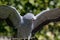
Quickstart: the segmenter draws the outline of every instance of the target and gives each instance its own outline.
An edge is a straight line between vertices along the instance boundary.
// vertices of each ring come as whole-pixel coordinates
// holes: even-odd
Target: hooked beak
[[[32,18],[32,21],[35,21],[36,19],[37,18]]]

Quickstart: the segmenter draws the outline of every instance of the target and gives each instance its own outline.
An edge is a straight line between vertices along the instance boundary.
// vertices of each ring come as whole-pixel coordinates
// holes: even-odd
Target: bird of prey
[[[22,16],[20,14],[14,7],[8,6],[0,6],[0,19],[5,19],[7,21],[8,25],[14,26],[16,29],[17,27],[18,33],[18,35],[17,36],[24,39],[25,38],[26,38],[30,39],[31,37],[32,31],[35,30],[36,30],[37,26],[38,26],[45,21],[48,20],[56,19],[60,17],[60,8],[53,9],[49,10],[45,10],[39,13],[38,13],[35,17],[33,13],[27,13],[26,15]],[[10,19],[11,23],[9,23],[9,21]],[[11,25],[11,24],[12,24],[13,25]]]

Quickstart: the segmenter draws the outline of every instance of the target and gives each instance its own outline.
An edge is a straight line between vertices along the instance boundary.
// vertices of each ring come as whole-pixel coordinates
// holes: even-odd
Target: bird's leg
[[[28,35],[28,40],[30,40],[31,36],[31,32],[29,36]]]

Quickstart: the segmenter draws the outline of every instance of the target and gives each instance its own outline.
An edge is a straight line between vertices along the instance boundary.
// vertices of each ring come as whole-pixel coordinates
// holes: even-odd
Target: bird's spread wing
[[[0,18],[5,19],[9,16],[10,12],[11,9],[7,6],[0,6]]]
[[[44,12],[42,12],[38,14],[34,17],[36,17],[36,20],[34,22],[34,27],[36,27],[40,25],[42,23],[47,20],[55,19],[59,17],[60,17],[60,8],[55,8],[57,9],[48,10]]]
[[[21,20],[20,14],[14,7],[8,6],[0,6],[0,18],[9,20],[6,18],[10,18],[9,19],[15,27],[19,27],[18,26]],[[9,21],[8,20],[8,22],[9,22]]]
[[[11,13],[8,17],[16,28],[20,27],[21,20],[21,16],[19,12],[14,8],[10,7],[11,11],[10,9]]]

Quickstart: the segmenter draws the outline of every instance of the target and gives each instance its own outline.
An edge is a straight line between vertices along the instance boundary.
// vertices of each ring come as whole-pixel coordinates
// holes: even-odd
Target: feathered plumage
[[[18,32],[18,35],[17,36],[21,38],[30,38],[31,37],[31,33],[32,33],[34,29],[35,31],[37,27],[47,20],[50,20],[55,19],[60,17],[60,8],[58,8],[50,10],[45,10],[39,13],[35,16],[33,15],[35,14],[29,13],[25,14],[27,15],[21,16],[20,14],[14,7],[6,6],[0,6],[0,18],[5,19],[6,19],[6,20],[8,24],[13,24],[14,27],[17,28]],[[9,23],[10,22],[12,23]],[[13,25],[11,25],[11,26],[12,26]]]

